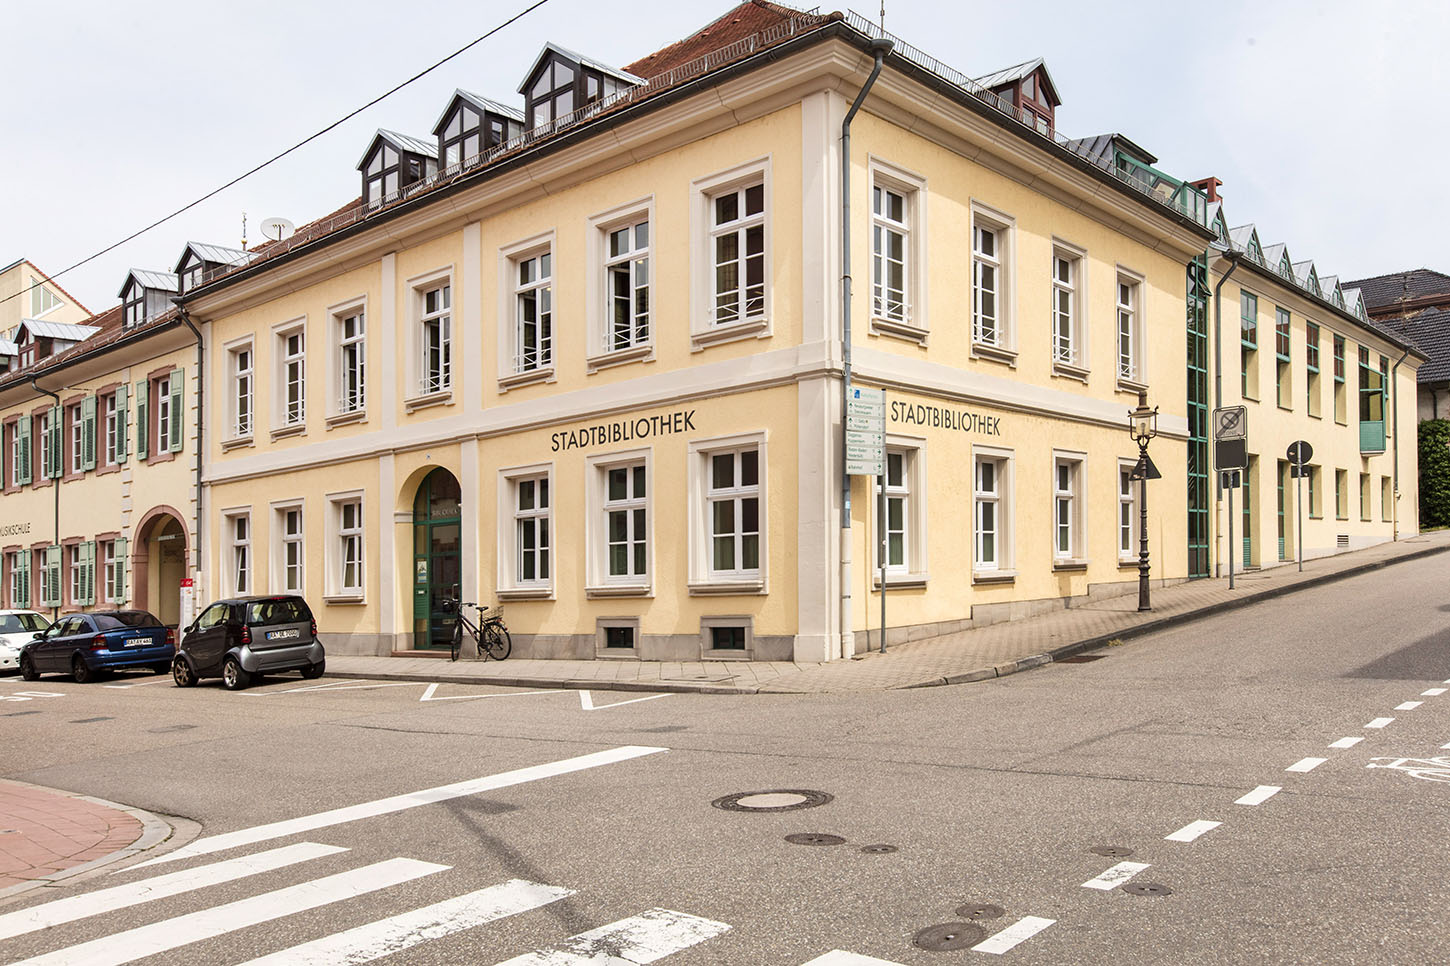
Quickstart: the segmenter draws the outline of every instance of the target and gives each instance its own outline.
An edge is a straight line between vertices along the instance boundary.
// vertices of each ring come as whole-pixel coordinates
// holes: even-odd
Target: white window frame
[[[223,535],[222,548],[224,558],[222,562],[223,585],[227,596],[240,596],[255,593],[255,560],[252,554],[253,533],[251,507],[222,510]],[[244,536],[238,537],[238,521],[244,521]]]
[[[306,318],[302,317],[276,325],[272,329],[274,399],[273,404],[273,435],[297,433],[305,430],[307,391],[307,343]],[[295,381],[297,388],[297,402],[295,411],[292,406],[291,389]]]
[[[406,385],[410,389],[404,404],[407,413],[429,406],[451,403],[457,381],[455,377],[460,347],[456,322],[459,300],[455,287],[454,269],[451,265],[408,279],[406,284],[410,293],[409,334],[405,341]],[[440,366],[436,378],[429,366],[430,355],[428,335],[430,324],[440,319]],[[437,306],[431,313],[427,309],[429,292],[446,290],[447,307]]]
[[[1135,393],[1147,387],[1147,355],[1145,351],[1145,295],[1147,288],[1144,276],[1123,266],[1117,265],[1114,289],[1114,367],[1117,385],[1121,389]],[[1122,352],[1122,336],[1125,313],[1129,324],[1129,336],[1130,366],[1125,367]],[[1121,286],[1129,286],[1131,305],[1122,301]]]
[[[22,577],[29,576],[32,550],[27,549],[9,552],[7,564],[9,573],[8,587],[9,603],[10,608],[30,608],[30,586],[25,587],[26,594],[21,594],[21,585]],[[22,558],[26,558],[27,567],[22,570],[21,563]]]
[[[1051,340],[1050,355],[1055,373],[1086,381],[1089,370],[1089,346],[1088,307],[1090,303],[1088,288],[1088,260],[1086,250],[1054,237],[1050,265],[1050,326]],[[1060,269],[1065,264],[1068,270],[1066,281],[1060,277]],[[1064,297],[1066,310],[1064,317]]]
[[[655,551],[654,528],[654,498],[655,482],[651,448],[641,448],[591,457],[585,461],[587,519],[584,533],[588,550],[586,593],[589,597],[653,596]],[[625,512],[629,514],[629,543],[643,541],[645,554],[645,570],[639,574],[611,575],[609,561],[611,542],[610,512]],[[610,472],[621,468],[629,472],[630,494],[623,500],[611,500],[609,492]],[[636,466],[644,469],[645,492],[642,498],[633,495],[633,470]],[[643,534],[635,530],[634,513],[637,509],[644,512]]]
[[[970,248],[971,254],[971,305],[972,319],[971,340],[973,356],[1015,363],[1017,344],[1015,312],[1016,252],[1015,218],[974,200],[971,204]],[[983,264],[996,269],[995,304],[995,336],[991,339],[984,338],[979,320],[981,287],[979,280]],[[992,231],[995,236],[994,252],[989,256],[981,253],[978,243],[978,230]]]
[[[69,460],[68,473],[63,471],[63,475],[77,474],[81,473],[84,462],[84,416],[81,402],[66,406],[65,410],[67,417],[66,421],[69,427]]]
[[[768,155],[694,181],[691,186],[690,250],[691,254],[690,323],[692,351],[698,351],[715,344],[746,338],[768,338],[772,333],[774,284],[773,279],[773,193],[772,158]],[[763,185],[763,210],[757,220],[763,227],[763,291],[761,311],[723,324],[716,321],[714,237],[727,231],[743,231],[757,223],[756,216],[738,219],[727,229],[716,230],[713,203],[716,197],[755,185]],[[742,272],[741,291],[745,288]]]
[[[326,538],[324,559],[325,575],[324,600],[331,604],[362,604],[366,602],[367,568],[367,549],[366,498],[363,490],[350,490],[326,494]],[[346,582],[349,547],[355,548],[356,558],[355,583]],[[346,526],[346,510],[348,506],[356,507],[354,526]]]
[[[586,295],[589,341],[585,362],[590,373],[609,366],[635,361],[653,359],[658,311],[657,291],[658,261],[653,251],[657,243],[657,222],[655,216],[654,199],[653,195],[589,217],[587,230],[590,279]],[[641,258],[646,259],[648,312],[642,338],[636,328],[638,284],[631,289],[631,341],[626,345],[615,348],[613,324],[614,299],[611,286],[613,270],[620,264],[633,264]],[[648,244],[642,248],[635,247],[626,255],[610,256],[610,240],[612,233],[642,223],[648,224]],[[631,236],[631,245],[638,240]]]
[[[174,372],[159,377],[150,383],[155,393],[154,417],[156,428],[156,441],[154,449],[149,449],[148,453],[153,456],[170,452],[171,440],[171,410],[172,406],[171,381],[174,377]]]
[[[103,418],[103,448],[102,465],[109,467],[118,465],[118,446],[120,438],[122,413],[119,407],[117,391],[113,390],[102,398],[101,407]]]
[[[870,220],[870,316],[872,332],[924,341],[928,332],[927,211],[928,205],[927,182],[925,177],[873,156],[868,159],[870,176],[867,210]],[[878,264],[877,237],[880,230],[903,234],[904,250],[903,284],[905,305],[899,316],[882,310],[878,293]],[[877,190],[894,192],[903,198],[903,219],[899,222],[877,214],[875,202]]]
[[[1055,566],[1078,566],[1087,562],[1087,462],[1085,453],[1060,450],[1053,450],[1050,480],[1052,488],[1051,521],[1052,558]],[[1063,473],[1066,469],[1066,487],[1063,486]],[[1065,522],[1062,515],[1064,508],[1068,511]],[[1063,547],[1063,536],[1067,537],[1067,547]]]
[[[721,594],[764,594],[768,592],[769,535],[769,470],[767,433],[757,432],[690,442],[689,448],[689,469],[688,480],[690,503],[688,543],[689,549],[688,588],[692,595]],[[714,455],[754,448],[757,452],[757,482],[753,490],[739,486],[718,493],[717,499],[755,497],[758,501],[757,521],[758,531],[757,567],[753,569],[738,568],[732,571],[713,570],[713,535],[711,515],[711,460]]]
[[[925,586],[928,580],[928,559],[926,445],[924,438],[896,435],[886,436],[887,465],[888,475],[892,455],[901,457],[902,475],[899,484],[887,483],[888,523],[890,518],[890,500],[898,499],[904,500],[903,529],[903,561],[899,564],[888,564],[886,576],[888,586]],[[870,481],[871,546],[868,554],[874,585],[879,587],[881,567],[880,550],[880,477],[872,477]]]
[[[306,594],[306,518],[302,499],[282,502],[275,502],[270,505],[273,537],[272,583],[274,592]],[[289,559],[289,550],[294,547],[296,551],[296,586],[289,584],[289,571],[293,566]],[[288,532],[288,518],[296,513],[298,529],[295,534]]]
[[[501,599],[552,598],[558,562],[557,531],[555,523],[555,510],[558,495],[554,480],[554,468],[552,462],[499,469],[497,532],[497,594]],[[535,576],[529,580],[522,579],[520,528],[526,521],[535,522],[541,520],[547,521],[547,577],[540,577],[536,557]],[[525,482],[535,482],[535,506],[526,512],[518,509],[519,485]],[[548,485],[548,507],[538,507],[539,481],[546,481]],[[535,530],[535,554],[541,548]]]
[[[1116,522],[1117,556],[1120,565],[1136,565],[1138,560],[1137,548],[1140,538],[1140,515],[1138,498],[1139,488],[1137,480],[1128,479],[1124,491],[1124,477],[1131,475],[1138,462],[1134,459],[1123,458],[1117,461],[1117,474],[1115,478],[1118,496],[1118,517]],[[1125,512],[1127,516],[1127,526],[1123,525]],[[1125,535],[1127,539],[1126,549],[1123,543]]]
[[[80,607],[84,596],[84,560],[82,552],[83,544],[79,543],[75,543],[65,546],[65,566],[67,574],[68,593],[67,598],[69,605]]]
[[[555,282],[559,275],[555,231],[551,230],[513,243],[499,249],[498,327],[498,384],[500,392],[537,382],[554,381],[557,353],[557,295]],[[520,370],[520,299],[524,292],[548,289],[550,310],[548,358],[532,368]],[[519,268],[525,261],[548,255],[550,269],[547,284],[537,280],[521,287],[519,280]]]
[[[48,409],[41,413],[35,423],[38,429],[37,435],[39,440],[38,445],[33,444],[34,451],[38,454],[38,461],[32,461],[32,481],[36,482],[52,478],[50,473],[52,440],[51,426],[55,409]]]
[[[973,580],[978,581],[1015,578],[1014,488],[1015,484],[1015,452],[1010,449],[977,445],[972,448],[972,474],[971,481],[973,497],[972,540]],[[995,560],[984,562],[981,548],[981,506],[984,502],[995,505],[994,520]],[[993,491],[980,489],[979,463],[990,460],[995,466]]]
[[[256,422],[256,357],[254,340],[251,335],[224,345],[226,365],[228,396],[227,409],[228,431],[223,441],[223,447],[228,443],[242,443],[252,440]],[[243,399],[247,405],[245,422],[242,415]],[[246,353],[246,367],[242,366],[242,353]]]
[[[123,602],[123,598],[116,595],[118,579],[117,566],[124,566],[124,561],[117,557],[117,543],[115,539],[98,542],[98,555],[102,562],[102,588],[98,596],[101,602],[109,604],[118,604]]]
[[[368,303],[364,295],[327,307],[326,314],[332,334],[328,356],[328,410],[326,421],[329,427],[366,419],[368,387]],[[354,353],[358,388],[355,399],[349,399],[348,387],[350,367],[348,361],[350,353]],[[347,333],[347,323],[353,319],[357,319],[357,329],[351,337]]]

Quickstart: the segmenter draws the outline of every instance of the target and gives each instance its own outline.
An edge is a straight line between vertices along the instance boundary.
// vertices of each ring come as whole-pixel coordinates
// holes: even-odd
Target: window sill
[[[111,464],[98,467],[94,472],[96,476],[101,476],[119,472],[121,468],[120,464]]]
[[[325,418],[325,423],[328,430],[342,426],[365,421],[367,417],[366,409],[358,409],[352,411],[330,415]]]
[[[1322,414],[1311,412],[1310,411],[1307,415],[1311,418],[1322,420],[1323,418]]]
[[[426,408],[439,405],[451,405],[453,401],[451,387],[444,389],[404,399],[405,412],[410,413]]]
[[[1017,354],[1016,350],[1005,348],[992,344],[974,341],[971,347],[971,357],[1004,364],[1016,368]]]
[[[272,441],[287,438],[304,434],[306,430],[306,423],[295,423],[297,424],[288,425],[271,429],[269,434]]]
[[[874,316],[869,321],[868,331],[872,334],[896,338],[924,346],[928,340],[929,330],[905,321],[895,320]]]
[[[765,580],[763,578],[752,580],[721,580],[693,581],[688,584],[688,595],[693,596],[748,595],[760,595],[765,593]]]
[[[62,482],[68,482],[83,479],[85,475],[85,471],[80,472],[75,472],[66,474],[60,478]]]
[[[171,461],[176,458],[176,453],[168,452],[150,455],[145,459],[145,463],[149,465],[163,463]]]
[[[972,580],[973,585],[981,584],[985,585],[996,584],[1013,584],[1017,575],[1016,570],[1000,570],[996,571],[973,571]]]
[[[922,572],[905,572],[893,573],[888,571],[886,578],[886,586],[888,590],[895,589],[923,589],[927,587],[929,579],[929,574]],[[879,569],[873,575],[873,589],[879,590],[881,586]]]
[[[763,316],[756,318],[720,326],[712,326],[691,332],[692,351],[699,351],[709,346],[738,339],[767,337],[770,333],[768,319]]]
[[[702,651],[701,660],[724,661],[753,661],[753,652],[749,649],[740,650],[736,649],[720,650],[707,649]]]
[[[1057,377],[1069,378],[1086,384],[1089,378],[1090,370],[1069,363],[1053,362],[1052,374]]]
[[[365,595],[361,594],[323,594],[323,602],[330,605],[366,605],[366,600]]]
[[[649,362],[654,360],[654,344],[650,342],[621,349],[613,350],[586,357],[586,370],[591,374],[600,370],[637,361]]]
[[[653,597],[653,587],[648,584],[606,584],[600,585],[586,586],[586,597],[591,599],[604,598],[645,597]]]
[[[1072,559],[1060,559],[1054,560],[1053,567],[1053,572],[1058,573],[1086,572],[1088,565],[1088,560]]]
[[[1293,412],[1293,407],[1280,403],[1276,403],[1276,408],[1281,411]]]
[[[498,380],[499,391],[504,392],[524,386],[536,383],[555,381],[555,371],[552,364],[548,366],[500,376]]]
[[[1139,567],[1139,560],[1136,558],[1128,558],[1120,557],[1117,564],[1119,569],[1126,569],[1137,570]]]
[[[496,590],[496,596],[498,600],[545,600],[553,598],[553,588],[548,586],[541,587],[513,588],[501,588]]]
[[[1148,391],[1149,387],[1147,384],[1119,376],[1116,383],[1116,391],[1124,393],[1129,393],[1134,395]]]
[[[252,435],[248,435],[222,440],[220,444],[220,449],[224,452],[243,447],[250,447],[254,445],[254,439]]]

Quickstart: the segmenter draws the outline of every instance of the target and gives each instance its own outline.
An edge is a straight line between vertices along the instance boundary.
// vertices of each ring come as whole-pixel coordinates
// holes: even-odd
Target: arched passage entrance
[[[459,598],[461,586],[461,489],[457,477],[441,467],[433,470],[420,482],[413,507],[413,595],[414,647],[420,649],[440,648],[447,649],[450,645],[456,617],[442,609],[443,600]]]
[[[148,512],[137,527],[132,558],[132,603],[135,608],[152,611],[166,626],[179,626],[181,612],[181,581],[188,576],[188,548],[186,531],[179,514],[171,507],[157,507]]]

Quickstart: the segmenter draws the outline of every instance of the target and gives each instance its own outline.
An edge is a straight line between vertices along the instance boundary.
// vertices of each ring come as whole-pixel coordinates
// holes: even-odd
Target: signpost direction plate
[[[1214,435],[1215,441],[1230,439],[1246,439],[1247,433],[1247,409],[1243,406],[1217,408],[1213,413]]]
[[[846,457],[846,470],[849,475],[881,476],[884,472],[885,456],[885,390],[857,387],[853,386],[847,399],[845,437]]]

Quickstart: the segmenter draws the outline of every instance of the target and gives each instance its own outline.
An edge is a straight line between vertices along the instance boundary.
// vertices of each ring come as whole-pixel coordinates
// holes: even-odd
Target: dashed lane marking
[[[1343,749],[1350,748],[1364,740],[1362,736],[1346,736],[1331,743],[1328,747],[1336,749]]]
[[[582,710],[587,711],[603,710],[629,704],[672,696],[669,694],[659,694],[636,698],[600,705],[595,705],[590,690],[581,690],[579,693]]]
[[[901,964],[868,956],[840,950],[834,950],[808,961],[801,966],[901,966]]]
[[[1447,692],[1447,688],[1441,687],[1427,689],[1421,693],[1421,695],[1427,697],[1439,696]]]
[[[1197,820],[1187,825],[1175,832],[1165,836],[1165,840],[1179,842],[1191,842],[1209,831],[1220,826],[1220,822],[1204,820]]]
[[[1306,773],[1316,768],[1328,759],[1320,757],[1307,757],[1287,767],[1285,770],[1289,772]]]
[[[1394,721],[1394,717],[1378,717],[1367,723],[1363,728],[1370,729],[1382,729]]]
[[[1082,887],[1105,891],[1109,891],[1125,883],[1142,871],[1150,867],[1147,863],[1124,861],[1110,868],[1092,880],[1082,883]]]
[[[1281,791],[1281,786],[1273,786],[1261,785],[1235,801],[1235,804],[1247,806],[1257,806]]]
[[[1402,711],[1413,710],[1419,707],[1424,702],[1416,701],[1407,701],[1396,706],[1394,710]]]
[[[609,964],[647,964],[712,938],[731,929],[727,924],[663,908],[654,908],[637,915],[571,937],[554,946],[509,959],[498,966],[605,966]]]
[[[1055,923],[1056,920],[1033,916],[1027,916],[971,948],[973,951],[1001,955]]]

